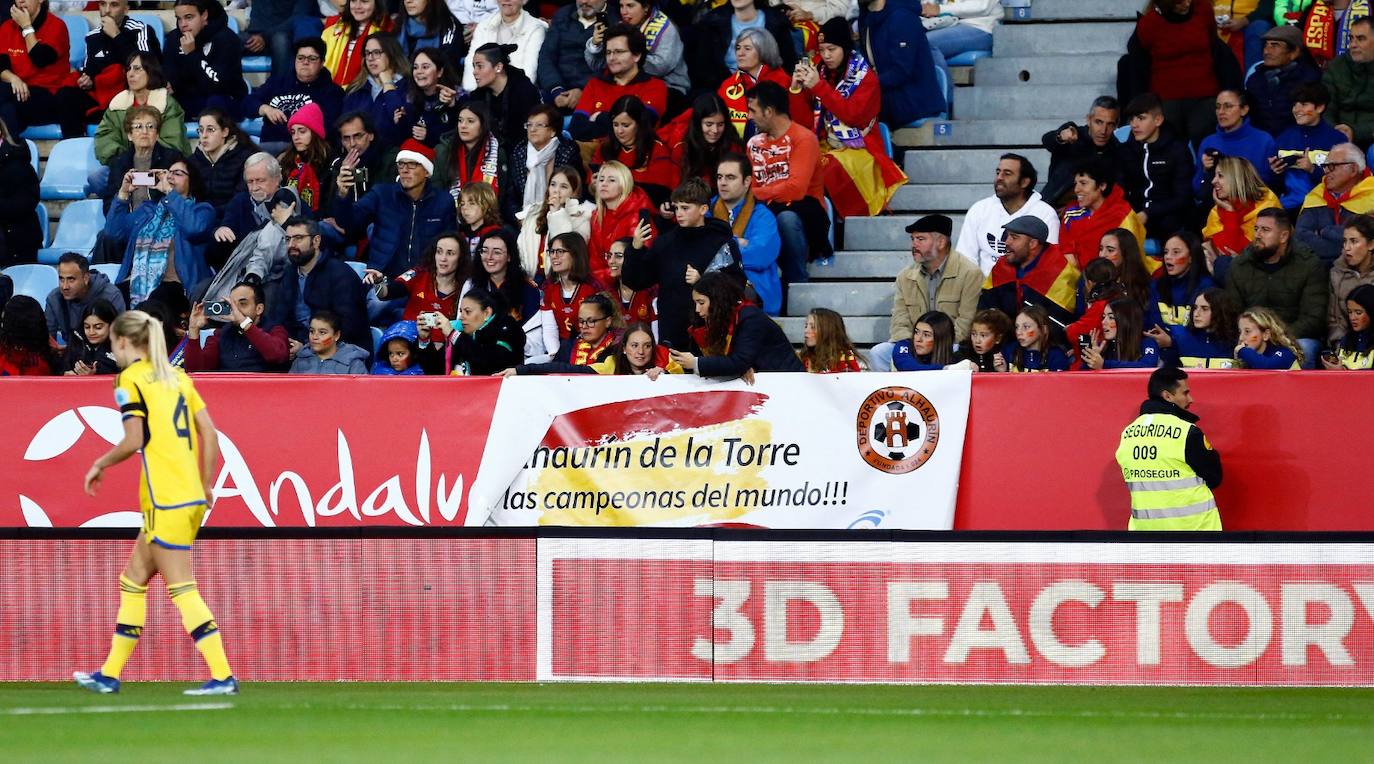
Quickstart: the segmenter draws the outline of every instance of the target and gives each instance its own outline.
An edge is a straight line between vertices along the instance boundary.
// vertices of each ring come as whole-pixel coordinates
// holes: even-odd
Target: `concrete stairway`
[[[1138,0],[1032,0],[1029,20],[1008,20],[995,31],[993,56],[979,60],[976,66],[951,72],[956,86],[951,121],[894,131],[893,145],[910,180],[894,197],[891,216],[848,218],[843,224],[843,238],[832,266],[812,266],[810,283],[792,286],[783,326],[794,342],[800,342],[806,313],[813,307],[828,307],[843,313],[851,339],[862,347],[887,340],[893,278],[911,262],[906,225],[922,215],[938,211],[954,218],[956,239],[968,206],[992,193],[993,174],[999,155],[1011,151],[1028,157],[1043,179],[1049,166],[1048,152],[1039,145],[1041,135],[1068,120],[1081,120],[1096,96],[1115,93],[1116,60],[1123,54],[1142,3]]]

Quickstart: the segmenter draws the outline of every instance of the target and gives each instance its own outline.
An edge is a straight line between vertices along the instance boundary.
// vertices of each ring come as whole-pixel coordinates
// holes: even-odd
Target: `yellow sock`
[[[121,573],[120,580],[120,605],[117,615],[117,621],[109,653],[100,670],[101,674],[111,678],[117,679],[136,646],[146,619],[146,600],[147,586],[136,584]]]
[[[181,614],[184,628],[193,639],[209,668],[212,678],[219,680],[228,678],[232,673],[223,646],[222,639],[212,613],[202,599],[194,581],[180,583],[168,583],[168,590],[172,600]]]

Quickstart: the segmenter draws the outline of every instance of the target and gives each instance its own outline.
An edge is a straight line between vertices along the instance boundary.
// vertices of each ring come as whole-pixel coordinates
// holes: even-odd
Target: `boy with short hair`
[[[1322,174],[1319,168],[1331,148],[1346,141],[1345,136],[1323,118],[1330,100],[1329,92],[1321,82],[1304,83],[1293,90],[1293,116],[1296,124],[1281,133],[1276,140],[1276,155],[1269,159],[1270,168],[1282,179],[1283,189],[1280,201],[1282,207],[1295,217],[1308,193],[1321,179]]]
[[[1161,240],[1187,225],[1187,213],[1193,206],[1191,183],[1194,168],[1192,156],[1185,141],[1164,121],[1163,106],[1159,96],[1147,92],[1131,100],[1123,114],[1131,128],[1131,136],[1119,147],[1123,187],[1149,238]]]
[[[660,339],[672,343],[671,348],[684,349],[689,347],[688,327],[693,313],[691,287],[707,272],[722,270],[744,281],[741,256],[729,222],[707,215],[712,194],[708,185],[700,178],[690,177],[674,190],[670,198],[678,224],[658,236],[652,236],[647,225],[641,225],[630,248],[625,253],[621,282],[635,291],[659,286],[658,306]]]

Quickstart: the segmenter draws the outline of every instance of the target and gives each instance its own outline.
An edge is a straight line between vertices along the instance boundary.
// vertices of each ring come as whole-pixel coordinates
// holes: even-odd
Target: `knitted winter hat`
[[[317,137],[322,140],[327,138],[324,125],[324,116],[320,106],[312,101],[299,108],[289,119],[287,125],[288,133],[295,125],[301,125],[306,127]]]

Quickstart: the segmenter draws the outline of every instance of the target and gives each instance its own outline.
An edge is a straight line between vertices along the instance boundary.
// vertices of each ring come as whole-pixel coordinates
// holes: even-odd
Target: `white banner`
[[[736,524],[770,528],[817,528],[952,529],[972,377],[965,371],[880,374],[759,374],[755,384],[709,382],[692,376],[664,375],[654,382],[641,377],[520,377],[507,380],[501,389],[479,475],[469,494],[468,525],[677,526]]]

